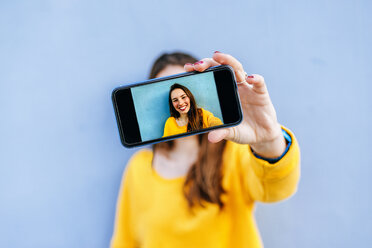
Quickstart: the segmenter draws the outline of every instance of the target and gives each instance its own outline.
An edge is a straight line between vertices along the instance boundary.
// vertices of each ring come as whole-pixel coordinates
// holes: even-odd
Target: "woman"
[[[197,136],[191,136],[155,145],[152,150],[141,150],[132,157],[126,168],[118,201],[115,229],[111,244],[112,248],[123,247],[175,247],[179,248],[188,247],[263,247],[254,219],[253,210],[256,201],[273,202],[285,199],[295,192],[299,178],[299,166],[300,160],[299,147],[293,134],[277,122],[276,114],[267,91],[263,77],[256,74],[247,76],[241,64],[233,56],[215,51],[212,58],[206,58],[198,62],[189,55],[179,53],[162,55],[155,63],[150,77],[160,77],[187,71],[203,71],[208,68],[220,64],[231,65],[235,71],[244,118],[241,124],[232,128],[214,130],[210,133]]]
[[[178,84],[173,84],[170,88],[168,100],[169,100],[170,115],[165,124],[164,130],[163,137],[173,135],[189,132],[223,124],[220,118],[214,117],[212,113],[202,108],[198,108],[194,97],[190,90],[186,87],[182,85]]]

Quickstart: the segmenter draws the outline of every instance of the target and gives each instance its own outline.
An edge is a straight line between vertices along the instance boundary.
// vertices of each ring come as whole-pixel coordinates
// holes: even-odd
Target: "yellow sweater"
[[[253,212],[255,201],[268,202],[273,202],[285,199],[295,192],[299,178],[300,153],[298,145],[292,133],[286,129],[292,138],[292,144],[285,156],[275,164],[271,164],[254,156],[248,145],[242,145],[231,142],[227,142],[223,155],[223,187],[228,193],[222,196],[225,206],[221,212],[216,204],[205,203],[206,208],[196,207],[193,215],[189,210],[182,189],[185,178],[166,179],[157,174],[151,167],[153,153],[149,150],[141,150],[132,157],[124,174],[120,193],[118,198],[115,228],[111,243],[111,248],[209,248],[234,248],[247,247],[251,248],[262,247],[262,243],[255,222]]]
[[[173,117],[169,117],[166,122],[165,124],[163,136],[164,137],[188,132],[187,131],[187,125],[182,126],[178,126],[178,125],[175,118]],[[221,120],[213,115],[212,113],[202,108],[203,118],[203,128],[206,128],[223,124]]]

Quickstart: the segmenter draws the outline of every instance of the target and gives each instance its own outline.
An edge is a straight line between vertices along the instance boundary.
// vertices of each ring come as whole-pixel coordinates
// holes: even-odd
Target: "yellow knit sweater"
[[[187,203],[182,191],[185,178],[166,179],[157,174],[152,167],[153,152],[149,150],[141,150],[132,157],[124,174],[120,193],[118,198],[115,228],[111,243],[111,248],[132,248],[136,247],[145,248],[205,248],[209,247],[218,248],[263,247],[255,222],[253,212],[255,201],[268,202],[273,202],[285,199],[295,192],[299,178],[300,153],[298,145],[294,136],[289,130],[285,129],[292,136],[292,144],[285,156],[279,161],[273,164],[257,158],[253,155],[248,145],[242,145],[231,142],[227,142],[223,155],[223,178],[222,185],[227,192],[222,198],[225,205],[221,212],[216,204],[205,203],[206,208],[196,207],[193,213],[189,211]]]
[[[182,126],[178,126],[178,125],[175,118],[173,117],[169,117],[166,122],[164,128],[163,137],[179,134],[188,132],[187,131],[187,125]],[[221,120],[213,115],[212,113],[202,108],[203,118],[203,128],[206,128],[223,124]]]

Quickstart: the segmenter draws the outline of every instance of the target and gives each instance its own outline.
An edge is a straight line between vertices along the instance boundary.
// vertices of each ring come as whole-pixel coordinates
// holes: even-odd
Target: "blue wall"
[[[121,147],[110,98],[111,90],[122,82],[132,82],[146,79],[152,62],[161,52],[181,49],[192,53],[200,58],[210,56],[216,50],[231,53],[241,61],[248,73],[258,73],[264,75],[280,121],[296,133],[302,149],[302,177],[297,194],[289,200],[276,204],[259,204],[256,211],[257,221],[266,247],[369,247],[372,242],[372,158],[370,152],[372,145],[371,83],[372,73],[372,2],[367,0],[261,1],[153,1],[41,0],[27,1],[15,0],[0,2],[0,247],[107,247],[112,233],[116,200],[122,173],[129,158],[134,151]]]
[[[170,86],[176,83],[180,84],[188,88],[192,93],[198,106],[211,112],[222,121],[223,121],[215,83],[213,72],[209,72],[188,77],[169,80],[156,84],[151,84],[132,88],[132,93],[141,135],[143,141],[159,138],[163,136],[165,122],[170,116],[168,98]]]

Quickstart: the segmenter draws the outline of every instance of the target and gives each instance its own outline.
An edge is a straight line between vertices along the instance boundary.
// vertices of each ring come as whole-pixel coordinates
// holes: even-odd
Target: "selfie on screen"
[[[164,81],[160,84],[151,84],[131,88],[141,136],[143,141],[185,133],[223,124],[223,120],[214,79],[213,72],[193,76],[186,79],[170,80]]]

